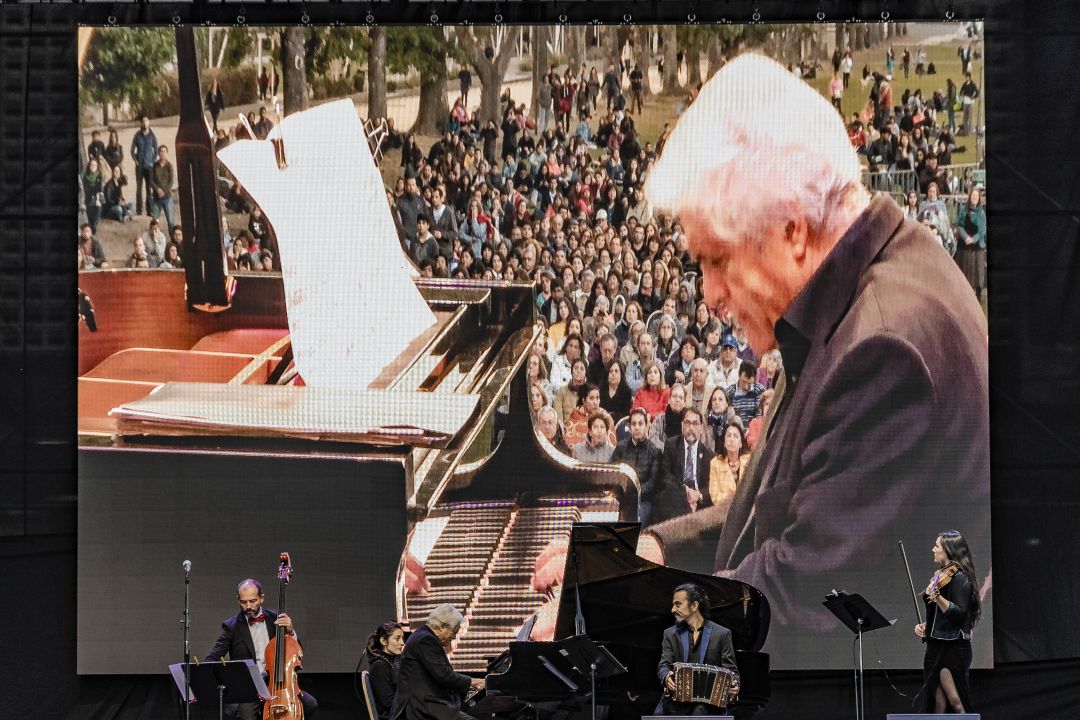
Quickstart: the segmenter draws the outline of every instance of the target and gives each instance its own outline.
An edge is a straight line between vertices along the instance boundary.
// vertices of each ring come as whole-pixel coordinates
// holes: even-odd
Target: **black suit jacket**
[[[820,602],[821,588],[841,587],[856,578],[880,577],[881,559],[895,554],[897,538],[918,538],[927,543],[945,526],[961,529],[977,557],[989,558],[989,448],[987,325],[982,309],[959,269],[927,229],[905,218],[892,199],[879,194],[833,249],[776,326],[785,371],[759,443],[732,502],[715,551],[715,568],[768,594],[774,624],[768,640],[774,656],[784,652],[785,626],[830,633],[838,624]],[[666,562],[681,567],[679,529],[672,526],[669,536],[661,536]]]
[[[683,472],[685,464],[686,448],[685,440],[681,434],[668,440],[665,444],[659,472],[659,486],[654,503],[653,518],[658,522],[689,513],[690,509],[683,488]],[[698,489],[704,496],[696,509],[699,511],[712,505],[709,489],[709,466],[714,454],[699,440],[697,444],[697,477]]]
[[[688,626],[680,625],[670,627],[663,632],[661,659],[658,666],[658,677],[662,685],[675,663],[684,662],[721,666],[734,672],[738,679],[739,673],[736,663],[731,630],[707,619],[702,629],[702,634],[697,652],[690,653],[691,636]]]
[[[429,626],[425,625],[412,633],[404,647],[398,667],[397,687],[389,720],[457,720],[459,701],[470,689],[471,679],[467,676],[454,671],[443,647]]]
[[[207,656],[205,660],[218,660],[227,657],[232,660],[256,659],[256,652],[246,615],[242,610],[222,623],[222,630]],[[264,620],[267,628],[268,638],[272,639],[275,635],[275,628],[274,623],[278,614],[274,612],[263,608]]]

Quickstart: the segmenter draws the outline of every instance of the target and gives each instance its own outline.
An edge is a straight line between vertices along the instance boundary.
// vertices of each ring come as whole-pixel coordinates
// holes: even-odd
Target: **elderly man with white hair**
[[[655,207],[678,215],[703,274],[704,300],[715,310],[726,306],[744,328],[755,354],[779,348],[784,368],[759,444],[729,509],[696,513],[695,522],[658,525],[639,543],[639,552],[683,568],[706,568],[742,580],[767,593],[772,607],[773,629],[768,643],[776,650],[813,646],[805,633],[832,632],[838,625],[819,600],[825,590],[880,576],[882,559],[894,557],[897,538],[931,536],[945,526],[957,526],[989,552],[989,442],[986,319],[955,263],[927,229],[904,217],[891,197],[870,194],[860,181],[861,167],[838,114],[825,98],[766,56],[745,53],[718,71],[679,121],[647,180],[646,194]]]
[[[446,652],[463,624],[463,615],[450,604],[442,604],[432,610],[425,624],[412,633],[405,645],[399,663],[397,686],[390,715],[389,720],[464,720],[469,717],[460,711],[460,702],[470,689],[483,687],[484,679],[474,679],[453,670]]]

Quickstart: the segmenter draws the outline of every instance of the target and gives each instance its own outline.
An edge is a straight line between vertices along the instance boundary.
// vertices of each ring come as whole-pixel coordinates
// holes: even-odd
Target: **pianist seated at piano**
[[[471,720],[470,716],[460,711],[461,702],[470,690],[484,687],[484,679],[474,679],[453,670],[446,652],[461,628],[464,619],[461,613],[450,604],[442,604],[432,610],[425,625],[415,630],[405,644],[398,667],[397,686],[391,710],[387,720]]]
[[[718,715],[722,709],[703,702],[677,702],[673,697],[676,688],[674,671],[676,663],[690,663],[724,668],[734,673],[734,684],[739,684],[739,674],[730,630],[706,618],[710,612],[709,597],[702,587],[693,583],[685,583],[674,588],[671,611],[677,623],[664,631],[658,675],[665,692],[655,712],[662,715]]]
[[[402,624],[393,621],[381,623],[369,636],[366,646],[365,657],[375,707],[379,720],[389,717],[396,691],[398,662],[404,646],[404,634]]]

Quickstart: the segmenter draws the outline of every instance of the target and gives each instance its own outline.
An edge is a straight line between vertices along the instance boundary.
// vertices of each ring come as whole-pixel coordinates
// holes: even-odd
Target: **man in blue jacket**
[[[150,127],[149,117],[142,116],[140,130],[135,133],[131,147],[131,156],[135,165],[136,189],[136,208],[137,214],[148,214],[152,206],[151,174],[154,165],[158,158],[158,141],[153,131]]]

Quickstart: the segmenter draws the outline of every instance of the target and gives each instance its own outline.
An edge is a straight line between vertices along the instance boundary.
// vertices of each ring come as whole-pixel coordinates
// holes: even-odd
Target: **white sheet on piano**
[[[434,315],[411,280],[416,271],[402,252],[379,170],[374,164],[357,111],[350,100],[340,100],[287,116],[270,132],[270,138],[283,138],[287,167],[279,170],[272,141],[241,140],[221,150],[218,156],[258,204],[275,229],[280,253],[288,319],[296,367],[308,386],[363,389],[417,337],[435,322]]]

